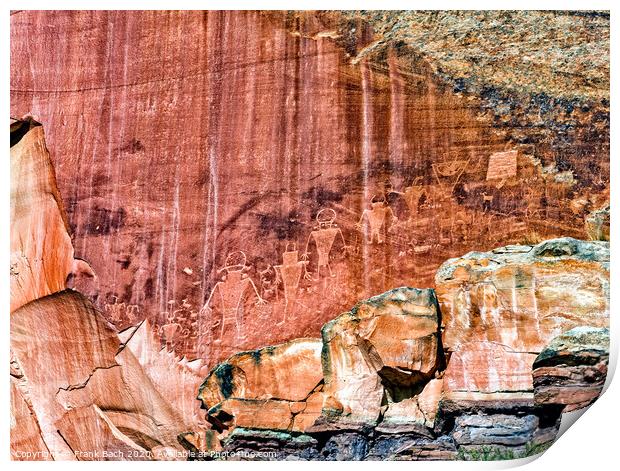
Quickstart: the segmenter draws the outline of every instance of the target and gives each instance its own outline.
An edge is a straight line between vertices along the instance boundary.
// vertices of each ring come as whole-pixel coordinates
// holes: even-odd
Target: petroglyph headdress
[[[336,218],[336,213],[333,209],[329,208],[324,208],[319,211],[316,216],[316,221],[320,224],[330,224],[334,222]]]
[[[218,271],[219,272],[226,270],[227,271],[241,271],[247,268],[250,268],[246,266],[247,258],[243,251],[236,251],[228,254],[225,262],[225,266]]]

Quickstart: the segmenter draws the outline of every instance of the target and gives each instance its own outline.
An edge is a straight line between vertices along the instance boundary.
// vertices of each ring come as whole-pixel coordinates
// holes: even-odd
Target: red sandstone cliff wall
[[[490,119],[480,119],[480,103],[438,78],[429,59],[402,43],[389,44],[385,51],[356,60],[361,50],[376,40],[376,32],[362,20],[345,21],[333,15],[317,13],[289,14],[248,12],[19,12],[11,16],[11,113],[15,118],[30,114],[43,123],[60,190],[68,215],[75,255],[88,264],[69,281],[92,300],[119,329],[147,318],[160,327],[168,345],[190,356],[206,356],[210,364],[238,350],[318,333],[321,325],[361,299],[399,285],[432,286],[434,271],[445,259],[465,252],[537,237],[584,236],[581,208],[601,189],[587,178],[577,190],[534,165],[532,159],[553,160],[553,149],[519,145]],[[339,233],[323,267],[311,238],[307,264],[300,263],[319,211],[326,220],[334,215]],[[601,164],[602,189],[608,184],[606,137],[583,131],[579,145],[581,155]],[[491,154],[516,149],[517,173],[504,180],[486,180]],[[244,279],[224,269],[229,253],[245,252]],[[368,242],[370,224],[385,217],[380,233]],[[315,234],[321,244],[337,228],[325,226]],[[379,208],[363,216],[375,196]],[[509,129],[527,129],[528,123],[512,123]],[[570,198],[583,205],[572,211],[567,202]],[[214,289],[224,274],[227,282]],[[577,178],[586,171],[576,166]]]

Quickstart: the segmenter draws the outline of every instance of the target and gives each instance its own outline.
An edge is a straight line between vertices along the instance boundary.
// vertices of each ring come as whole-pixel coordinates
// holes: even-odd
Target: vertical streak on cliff
[[[210,179],[212,186],[212,192],[210,196],[209,204],[212,208],[212,218],[210,224],[212,235],[209,239],[211,255],[211,271],[215,270],[216,256],[219,245],[219,219],[220,199],[218,159],[223,158],[221,145],[223,102],[223,84],[224,76],[223,72],[224,52],[227,48],[226,39],[228,20],[225,12],[218,12],[212,17],[215,17],[214,25],[209,28],[209,44],[219,45],[209,52],[213,73],[209,75],[211,80],[209,88],[210,92],[210,118],[208,135],[209,169]]]
[[[205,118],[200,119],[201,135],[201,154],[205,161],[204,169],[205,175],[201,175],[199,180],[205,182],[206,190],[202,244],[202,271],[200,304],[208,298],[208,282],[213,262],[210,252],[214,240],[213,233],[214,228],[211,224],[213,210],[212,201],[214,185],[213,176],[211,171],[212,155],[210,149],[209,130],[212,119],[209,100],[210,92],[209,73],[203,73],[201,78],[202,82],[201,88],[203,95],[200,100],[200,116]],[[208,72],[210,61],[209,55],[210,51],[208,38],[210,33],[209,19],[211,15],[202,17],[203,32],[201,45],[198,51],[201,70]],[[200,322],[206,322],[202,318]]]
[[[129,47],[132,42],[129,32],[133,30],[129,23],[133,17],[129,15],[118,15],[117,11],[118,20],[121,24],[121,28],[124,32],[122,43],[122,64],[120,65],[122,69],[122,76],[121,83],[125,85],[120,88],[120,95],[119,99],[120,103],[128,103],[128,85],[129,81],[128,66]],[[113,184],[111,209],[116,214],[117,209],[132,203],[119,201],[119,195],[121,192],[121,181],[117,178]],[[121,240],[120,236],[121,224],[117,224],[115,230],[113,227],[110,234],[110,242],[113,253],[120,253]],[[119,135],[116,142],[123,144],[127,133],[126,124],[126,114],[125,110],[120,110],[118,114],[120,115],[120,123],[116,125]],[[114,175],[118,175],[123,174],[124,163],[122,159],[123,152],[121,146],[117,145],[115,151],[116,157]],[[116,276],[116,269],[114,272],[114,285],[117,285]],[[131,304],[131,299],[127,299],[126,302]],[[112,136],[110,136],[110,141],[113,141]]]
[[[116,26],[115,20],[112,16],[114,12],[109,12],[110,18],[108,25],[107,34],[108,32],[106,43],[107,47],[105,57],[105,72],[104,72],[106,88],[104,93],[107,104],[107,110],[102,106],[102,112],[107,112],[107,124],[101,128],[106,129],[107,135],[105,141],[107,145],[106,154],[106,171],[107,180],[110,181],[113,176],[113,143],[112,136],[114,132],[117,132],[114,126],[113,118],[115,99],[114,95],[115,93],[112,87],[112,71],[115,40],[114,42]],[[106,237],[104,241],[105,253],[111,253],[111,237]],[[112,283],[116,285],[116,266],[114,266],[112,273]],[[89,200],[92,201],[92,196],[93,188],[91,187]],[[109,208],[114,211],[114,205]],[[113,201],[115,196],[111,195]]]
[[[404,110],[404,98],[402,78],[399,74],[397,60],[392,50],[389,59],[390,97],[390,121],[389,150],[390,162],[393,168],[397,168],[404,160],[403,150],[404,139],[403,134]]]
[[[303,38],[303,34],[304,30],[302,21],[298,18],[296,21],[296,30],[300,35],[298,42],[297,57],[297,61],[299,65],[296,70],[297,74],[296,81],[298,81],[300,91],[298,109],[299,123],[300,123],[297,140],[297,154],[298,158],[305,158],[309,163],[308,168],[314,168],[315,164],[314,160],[315,158],[313,146],[306,147],[307,144],[313,144],[314,132],[312,122],[314,113],[309,112],[310,101],[309,96],[312,79],[310,72],[308,54],[308,40]]]
[[[287,144],[286,148],[288,149],[286,160],[287,164],[300,156],[300,143],[302,132],[300,125],[301,117],[300,97],[301,63],[300,59],[301,51],[301,40],[299,36],[293,36],[291,47],[286,46],[287,54],[287,61],[292,60],[292,69],[289,76],[285,76],[285,84],[291,81],[292,85],[286,99],[288,120],[288,127],[285,137]],[[299,18],[295,18],[295,25],[299,30]],[[299,172],[299,167],[297,167],[297,172]],[[284,177],[288,180],[289,176]],[[299,179],[299,173],[296,175]]]
[[[291,115],[295,113],[297,109],[295,103],[290,103],[290,88],[288,69],[290,57],[290,51],[286,29],[283,28],[275,32],[278,44],[276,50],[284,51],[284,59],[281,64],[281,71],[278,75],[278,90],[281,86],[279,105],[277,115],[279,118],[277,121],[278,135],[278,148],[279,156],[277,161],[283,160],[284,164],[280,166],[280,170],[287,168],[292,158],[289,133],[294,129],[293,125],[289,126],[288,121]],[[288,215],[293,208],[298,204],[297,196],[290,195],[290,199],[284,198],[288,205],[286,213]],[[284,181],[284,175],[278,175],[279,180]],[[296,85],[293,82],[293,89]],[[292,113],[288,110],[292,108]],[[286,235],[290,238],[290,233]]]
[[[428,72],[426,80],[427,90],[426,96],[427,96],[426,104],[427,108],[426,113],[427,117],[425,121],[422,125],[422,132],[427,132],[430,134],[429,139],[429,147],[432,154],[423,157],[432,159],[432,161],[441,161],[443,156],[437,156],[437,149],[438,143],[437,143],[436,120],[437,115],[436,112],[436,97],[437,93],[436,86],[430,75],[432,73]]]
[[[371,197],[369,192],[370,178],[370,172],[372,145],[372,101],[370,86],[370,77],[371,71],[365,59],[360,64],[361,69],[362,87],[362,160],[363,182],[363,194],[362,211],[366,208]],[[370,250],[369,244],[363,243],[363,255],[364,279],[364,295],[368,294],[370,287],[370,266],[369,262]],[[362,239],[364,239],[364,227],[362,224]]]

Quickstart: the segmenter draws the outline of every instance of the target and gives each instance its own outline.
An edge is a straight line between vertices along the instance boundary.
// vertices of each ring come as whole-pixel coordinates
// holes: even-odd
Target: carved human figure
[[[307,268],[308,260],[298,260],[298,251],[296,245],[288,243],[282,256],[283,260],[282,264],[275,267],[278,271],[284,287],[285,305],[284,315],[280,323],[285,321],[288,308],[292,303],[296,302],[297,292],[302,273]]]
[[[418,214],[421,208],[425,203],[429,196],[426,187],[417,183],[422,179],[417,176],[410,186],[405,187],[405,190],[403,196],[409,210],[409,216],[410,218]]]
[[[371,208],[364,210],[360,219],[356,226],[362,230],[364,221],[366,218],[370,231],[370,235],[366,230],[366,238],[368,243],[371,244],[376,240],[378,244],[382,244],[384,240],[383,236],[384,232],[384,228],[387,219],[392,224],[396,222],[397,220],[391,209],[386,202],[385,197],[381,196],[382,197],[374,196],[371,201]]]
[[[490,194],[485,191],[484,190],[481,194],[482,200],[482,206],[483,212],[487,212],[491,210],[492,202],[493,204],[494,195]]]
[[[164,339],[166,347],[171,348],[179,334],[185,338],[189,333],[189,329],[183,329],[182,325],[177,322],[177,318],[175,312],[167,313],[166,319],[167,323],[159,327],[158,331],[160,336]]]
[[[458,288],[453,295],[451,319],[453,328],[470,328],[470,317],[472,308],[471,289],[470,283],[464,282]]]
[[[223,278],[214,286],[208,299],[201,311],[201,314],[210,309],[216,293],[222,315],[220,326],[220,331],[216,341],[221,342],[227,324],[234,323],[236,339],[241,339],[241,325],[243,321],[240,309],[247,288],[251,287],[257,299],[256,305],[260,305],[265,304],[254,283],[244,272],[250,268],[246,264],[247,259],[245,254],[241,251],[233,252],[228,255],[224,267],[219,272],[225,271]]]
[[[343,235],[341,229],[335,224],[336,214],[334,210],[329,208],[324,208],[317,213],[316,219],[317,225],[310,234],[307,241],[305,250],[302,256],[302,261],[307,261],[310,254],[308,251],[310,242],[314,240],[318,256],[317,273],[317,280],[320,275],[322,267],[327,269],[331,277],[336,277],[332,271],[329,262],[329,256],[336,238],[338,235],[342,240],[344,251],[349,251]],[[307,272],[308,277],[310,276]]]
[[[384,184],[384,192],[387,205],[391,208],[395,216],[399,219],[405,219],[406,215],[411,212],[408,210],[409,204],[407,203],[406,198],[404,193],[396,190],[391,182],[388,179]]]
[[[410,216],[414,216],[418,214],[422,205],[426,202],[428,196],[425,188],[421,186],[411,186],[405,188],[404,197],[409,209]]]

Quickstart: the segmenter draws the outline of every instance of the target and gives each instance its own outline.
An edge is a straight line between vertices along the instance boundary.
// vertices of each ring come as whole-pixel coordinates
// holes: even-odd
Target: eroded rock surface
[[[73,248],[68,231],[68,222],[57,186],[54,170],[46,145],[43,127],[31,119],[21,121],[13,120],[10,126],[11,132],[11,147],[10,151],[11,169],[11,262],[10,272],[11,312],[33,300],[65,289],[67,276],[73,271]]]
[[[441,266],[436,275],[437,293],[445,323],[444,344],[451,351],[463,344],[476,340],[496,342],[519,352],[540,352],[550,340],[560,333],[578,325],[607,326],[609,317],[609,244],[604,242],[590,242],[567,238],[546,241],[534,246],[508,246],[484,253],[472,252],[460,258],[449,260]]]
[[[352,423],[372,424],[378,421],[383,403],[398,402],[420,392],[424,386],[443,365],[443,359],[439,334],[440,316],[434,291],[409,288],[398,288],[360,303],[349,312],[343,314],[325,325],[322,330],[323,344],[323,371],[325,375],[326,412],[341,421]]]
[[[562,412],[584,406],[599,395],[606,375],[608,331],[604,328],[576,328],[554,339],[546,348],[539,345],[553,333],[583,319],[603,325],[608,324],[608,243],[558,239],[531,246],[502,247],[487,254],[471,254],[447,262],[438,275],[441,296],[438,302],[432,289],[399,288],[361,302],[323,327],[321,341],[313,341],[314,351],[321,351],[322,374],[303,387],[304,392],[322,379],[320,394],[313,390],[317,401],[304,427],[297,426],[291,411],[296,402],[273,397],[271,379],[275,376],[271,363],[263,363],[266,356],[287,369],[279,378],[309,364],[305,355],[289,355],[289,344],[241,353],[214,368],[200,391],[205,406],[221,401],[207,410],[210,421],[221,433],[216,449],[236,453],[238,459],[311,459],[315,460],[402,459],[511,459],[538,453],[550,446],[557,433]],[[478,296],[462,297],[464,282]],[[490,297],[488,287],[497,283],[501,285]],[[257,388],[255,378],[270,378]],[[499,303],[508,293],[511,303]],[[492,335],[506,333],[506,337],[494,339]],[[459,329],[466,329],[470,337],[464,337]],[[527,282],[522,279],[524,273],[531,274]],[[540,329],[541,312],[545,327]]]
[[[576,327],[552,340],[550,344],[535,358],[533,369],[534,400],[539,404],[553,404],[566,406],[566,411],[582,408],[587,406],[597,399],[601,393],[606,379],[609,359],[609,330],[605,328]]]
[[[607,205],[594,211],[587,215],[585,222],[587,235],[592,240],[597,240],[610,241],[610,207],[609,203]]]
[[[239,427],[285,431],[303,431],[311,425],[320,414],[323,403],[321,357],[322,343],[317,339],[299,339],[283,344],[237,354],[215,367],[201,386],[198,396],[207,412],[207,418],[220,432],[235,426]]]
[[[11,450],[14,459],[69,459],[86,460],[177,459],[183,455],[177,436],[188,431],[200,431],[207,428],[194,395],[204,376],[202,362],[190,362],[162,349],[160,340],[147,322],[121,335],[122,343],[116,331],[86,297],[74,290],[66,290],[67,278],[97,278],[85,261],[74,259],[62,202],[55,186],[54,173],[45,144],[42,127],[31,120],[11,122],[11,261]]]
[[[11,115],[33,115],[44,125],[77,256],[91,266],[97,280],[81,269],[75,285],[121,330],[147,319],[171,333],[165,340],[180,355],[206,359],[211,367],[234,353],[305,336],[319,336],[321,326],[359,301],[398,286],[432,287],[435,269],[448,258],[473,250],[566,235],[585,239],[584,214],[591,209],[572,204],[609,190],[609,15],[605,13],[364,11],[360,12],[152,11],[18,11],[11,15]],[[240,250],[248,257],[243,272],[253,283],[223,283],[229,255]]]
[[[30,302],[11,315],[11,349],[23,374],[22,383],[32,404],[32,409],[41,429],[41,435],[49,450],[56,454],[56,459],[105,459],[104,452],[117,459],[147,459],[161,447],[181,451],[177,435],[196,425],[185,421],[169,400],[159,392],[129,349],[122,347],[116,334],[98,314],[87,299],[77,292],[64,291]],[[98,451],[98,455],[88,455],[92,451]],[[113,452],[122,452],[120,458]]]
[[[11,122],[11,373],[12,451],[53,452],[56,458],[91,459],[95,451],[110,450],[110,457],[166,459],[180,450],[245,451],[250,459],[446,459],[478,457],[492,446],[498,458],[527,453],[553,442],[561,412],[589,404],[598,394],[607,368],[602,342],[580,351],[583,331],[557,341],[573,326],[607,327],[609,312],[609,243],[608,212],[601,204],[609,199],[609,14],[597,12],[86,12],[18,11],[11,14],[11,104],[13,116],[34,116],[46,126],[48,154],[41,127],[29,119]],[[435,279],[438,291],[401,288],[365,301],[323,327],[323,339],[289,339],[319,335],[321,326],[360,300],[400,285],[432,286],[436,268],[444,262]],[[448,260],[467,251],[526,242]],[[559,236],[590,237],[599,243],[570,239],[540,240]],[[220,363],[200,386],[209,369],[239,350],[249,350]],[[193,31],[191,42],[179,32]]]

